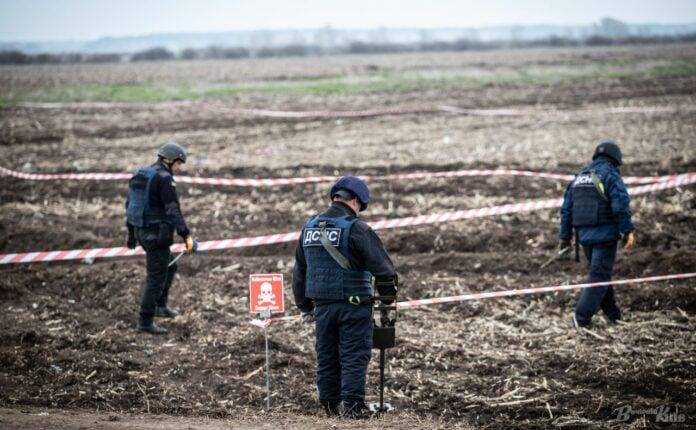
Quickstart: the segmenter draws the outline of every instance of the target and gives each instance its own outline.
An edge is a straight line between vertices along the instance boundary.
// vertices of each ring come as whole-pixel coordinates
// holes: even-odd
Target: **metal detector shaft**
[[[386,349],[380,349],[380,412],[385,411],[384,404],[384,398],[385,376],[385,361]]]
[[[558,253],[554,255],[539,267],[542,269],[546,267],[554,261],[561,257],[570,252],[570,247],[566,247],[566,248],[561,249]]]
[[[395,338],[396,306],[396,296],[375,296],[374,300],[381,303],[374,308],[381,312],[380,326],[374,326],[373,331],[373,348],[380,350],[380,360],[379,364],[380,374],[379,405],[373,411],[377,413],[383,413],[392,409],[390,405],[385,406],[384,399],[385,381],[386,349],[395,347]],[[393,318],[389,319],[389,312],[394,312]],[[388,305],[383,303],[385,300],[389,301]]]
[[[184,255],[186,251],[184,249],[180,254],[173,259],[168,265],[168,267],[170,267],[174,264]]]

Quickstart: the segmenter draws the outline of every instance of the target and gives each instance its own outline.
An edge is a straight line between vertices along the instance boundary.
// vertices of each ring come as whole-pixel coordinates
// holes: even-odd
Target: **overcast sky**
[[[608,16],[632,23],[696,23],[696,0],[427,0],[419,1],[397,0],[350,0],[346,1],[318,0],[108,0],[0,0],[0,41],[32,41],[87,40],[107,36],[139,35],[153,33],[200,32],[289,28],[315,28],[327,25],[337,28],[415,27],[424,28],[451,27],[478,27],[503,24],[589,24]]]

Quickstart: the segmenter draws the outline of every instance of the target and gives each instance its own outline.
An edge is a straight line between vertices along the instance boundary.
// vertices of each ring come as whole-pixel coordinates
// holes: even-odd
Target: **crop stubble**
[[[208,176],[275,177],[352,173],[372,174],[501,166],[572,172],[585,162],[598,140],[612,138],[620,142],[626,154],[625,175],[667,174],[694,170],[695,113],[681,107],[693,105],[696,76],[673,79],[635,79],[490,86],[485,88],[318,96],[260,95],[245,100],[215,101],[103,110],[71,109],[52,111],[6,108],[1,112],[3,162],[10,166],[45,172],[129,170],[150,160],[152,151],[167,137],[184,142],[193,151],[187,173]],[[142,338],[133,332],[144,268],[140,259],[85,264],[59,264],[4,267],[0,281],[3,329],[0,351],[0,405],[218,416],[254,417],[262,399],[262,332],[248,324],[246,284],[248,273],[280,271],[290,280],[294,243],[200,255],[183,260],[171,300],[184,309],[183,316],[167,324],[173,332],[165,338]],[[696,294],[691,280],[621,288],[617,294],[628,319],[624,325],[610,326],[599,316],[593,335],[576,333],[569,326],[575,292],[430,307],[401,313],[398,348],[389,352],[388,396],[403,416],[446,420],[447,424],[498,428],[573,425],[611,428],[615,409],[626,404],[639,408],[676,405],[693,425]],[[416,298],[581,281],[585,270],[570,261],[537,269],[556,248],[556,214],[555,210],[382,232],[401,274],[401,296]],[[7,252],[122,245],[125,184],[65,182],[60,184],[1,178],[0,249]],[[187,218],[200,239],[219,239],[294,230],[325,203],[328,184],[255,190],[178,184]],[[369,220],[561,196],[565,184],[528,178],[462,178],[374,183]],[[625,278],[694,270],[695,192],[689,188],[638,197],[633,202],[638,228],[638,247],[631,255],[620,253],[615,276]],[[473,107],[534,106],[542,109],[600,108],[619,105],[670,106],[671,112],[609,116],[587,111],[559,111],[512,118],[484,118],[450,115],[404,115],[355,120],[295,120],[240,119],[225,112],[245,101],[280,108],[307,109],[415,105],[420,101]],[[313,330],[302,325],[276,325],[271,330],[274,411],[304,415],[315,413]],[[528,61],[583,61],[583,55],[565,52],[530,56]],[[424,69],[430,57],[370,57],[377,64],[401,61]],[[659,50],[633,50],[589,53],[663,59]],[[376,367],[373,362],[367,394],[376,397]],[[120,79],[122,71],[115,67],[107,79]],[[275,62],[259,62],[274,71]],[[257,67],[255,62],[234,67]]]

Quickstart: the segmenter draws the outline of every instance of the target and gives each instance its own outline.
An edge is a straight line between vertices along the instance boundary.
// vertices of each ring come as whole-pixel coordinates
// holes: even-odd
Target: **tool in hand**
[[[170,267],[178,261],[186,252],[185,248],[182,252],[173,259],[172,260],[168,265],[168,267]]]
[[[558,251],[558,253],[554,255],[540,266],[540,269],[542,269],[549,265],[554,261],[561,258],[567,254],[570,253],[571,249],[569,246]]]

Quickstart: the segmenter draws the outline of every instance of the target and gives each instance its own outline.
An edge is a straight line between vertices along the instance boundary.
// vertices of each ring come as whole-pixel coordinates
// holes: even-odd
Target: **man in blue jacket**
[[[630,198],[621,177],[619,167],[622,163],[621,149],[614,142],[604,142],[597,146],[590,164],[582,169],[568,187],[565,193],[561,212],[560,233],[560,249],[570,249],[574,228],[576,240],[582,247],[588,262],[588,283],[610,281],[617,250],[617,244],[620,239],[625,249],[629,250],[633,248],[635,227],[631,220]],[[615,322],[621,319],[621,312],[616,303],[614,291],[611,285],[583,289],[575,309],[574,322],[577,328],[589,326],[593,315],[601,308],[611,322]]]
[[[139,333],[164,334],[168,331],[154,323],[154,317],[174,318],[178,315],[178,311],[168,306],[168,295],[177,267],[170,252],[174,230],[184,239],[187,253],[197,252],[198,242],[192,236],[181,212],[174,175],[182,164],[186,162],[186,150],[172,141],[163,145],[157,153],[158,159],[152,166],[140,168],[130,180],[128,196],[126,203],[126,223],[128,230],[127,248],[134,249],[138,242],[146,251],[146,262],[147,280],[142,293],[139,322],[136,328]]]
[[[330,192],[332,204],[325,212],[310,219],[303,229],[296,251],[296,258],[293,276],[293,290],[296,304],[301,311],[303,323],[316,322],[317,384],[320,401],[328,415],[340,415],[345,418],[365,418],[370,415],[364,400],[367,370],[371,355],[373,331],[372,311],[373,277],[380,295],[395,296],[397,289],[397,275],[391,260],[378,236],[357,214],[367,208],[370,199],[368,187],[360,178],[346,175],[335,183]]]

